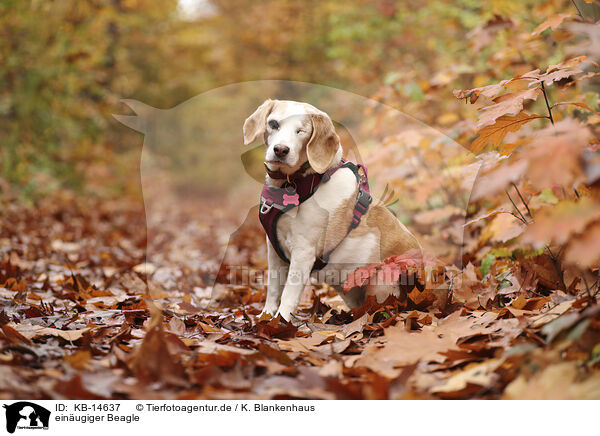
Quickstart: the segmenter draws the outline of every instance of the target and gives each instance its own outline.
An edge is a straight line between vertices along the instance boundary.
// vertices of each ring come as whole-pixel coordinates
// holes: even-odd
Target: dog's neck
[[[295,179],[306,176],[312,169],[308,161],[306,161],[296,170],[290,173],[286,173],[280,170],[271,170],[265,161],[264,165],[268,177],[274,180],[288,180]]]
[[[308,175],[317,173],[310,165],[308,160],[300,165],[296,170],[291,173],[285,173],[280,170],[272,171],[265,162],[266,176],[266,184],[270,186],[279,188],[287,181],[307,176]],[[341,145],[340,145],[333,160],[327,170],[334,167],[339,166],[342,158],[343,152]]]

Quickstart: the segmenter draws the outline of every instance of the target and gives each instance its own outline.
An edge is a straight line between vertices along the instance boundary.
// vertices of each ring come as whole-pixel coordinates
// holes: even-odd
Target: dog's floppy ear
[[[307,145],[307,156],[311,167],[318,173],[322,174],[328,169],[331,163],[334,158],[339,146],[339,138],[335,131],[334,125],[329,116],[322,114],[311,114],[312,125],[313,129],[311,137]]]
[[[244,144],[247,145],[253,142],[260,134],[264,133],[266,125],[266,119],[273,107],[276,101],[274,100],[267,99],[256,109],[254,113],[247,118],[244,123],[243,128]]]

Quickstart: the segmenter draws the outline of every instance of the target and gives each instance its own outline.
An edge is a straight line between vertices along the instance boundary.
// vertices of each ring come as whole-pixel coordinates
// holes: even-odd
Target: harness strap
[[[346,233],[334,247],[316,259],[311,272],[318,271],[326,266],[330,256],[339,246],[350,232],[359,225],[362,217],[367,212],[372,200],[370,193],[366,168],[361,164],[356,164],[342,159],[339,165],[328,170],[323,174],[313,174],[285,181],[281,188],[276,188],[265,185],[262,190],[259,218],[272,245],[279,257],[285,262],[289,264],[289,260],[285,255],[279,243],[276,230],[277,222],[282,215],[310,198],[321,183],[326,183],[339,168],[348,168],[354,173],[359,187],[353,212],[353,218]],[[358,172],[361,168],[364,176]]]

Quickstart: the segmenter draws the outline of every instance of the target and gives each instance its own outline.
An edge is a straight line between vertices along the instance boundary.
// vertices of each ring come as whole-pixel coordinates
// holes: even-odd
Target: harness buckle
[[[364,209],[363,214],[367,210],[372,201],[372,196],[363,189],[359,187],[359,191],[357,197],[357,205],[359,205]]]
[[[274,204],[268,204],[266,201],[261,204],[260,211],[261,214],[266,214],[272,209],[273,205]]]
[[[351,230],[357,227],[360,223],[362,217],[367,211],[372,201],[372,196],[368,192],[361,188],[359,188],[355,206],[352,220],[350,226]]]

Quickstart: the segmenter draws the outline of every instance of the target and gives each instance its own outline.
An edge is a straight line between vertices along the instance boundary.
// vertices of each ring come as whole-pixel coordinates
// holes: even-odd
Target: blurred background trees
[[[461,141],[456,129],[459,119],[472,115],[474,110],[451,97],[452,89],[483,85],[528,70],[532,66],[556,63],[566,55],[567,31],[546,33],[534,39],[527,35],[548,16],[558,13],[598,15],[598,7],[585,1],[497,0],[483,4],[475,0],[402,2],[389,0],[365,1],[225,0],[102,0],[76,1],[4,0],[0,5],[0,177],[29,199],[59,187],[106,195],[138,191],[139,136],[115,122],[110,115],[124,111],[120,98],[135,98],[156,107],[169,108],[204,91],[230,83],[261,79],[285,79],[323,84],[374,97],[446,132]]]

